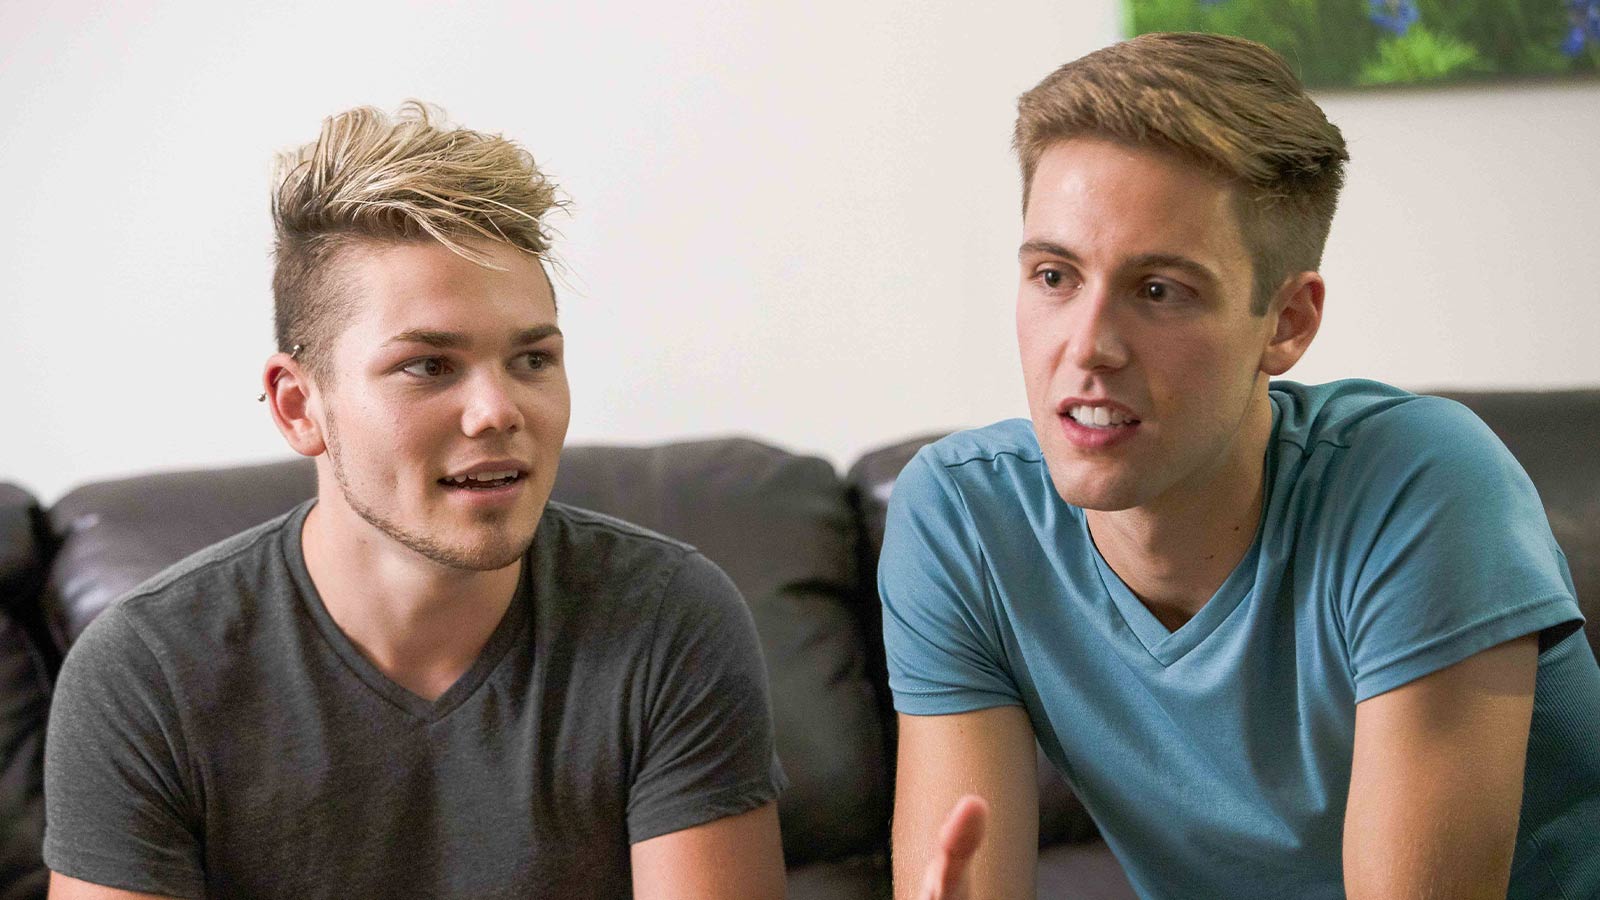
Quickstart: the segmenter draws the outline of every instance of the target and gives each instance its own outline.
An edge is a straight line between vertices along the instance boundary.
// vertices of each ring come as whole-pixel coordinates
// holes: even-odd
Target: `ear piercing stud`
[[[297,359],[303,345],[296,343],[292,348],[289,355],[290,359]],[[267,396],[266,392],[262,392],[257,398],[258,402],[264,402]],[[274,388],[281,373],[274,375],[271,385]]]

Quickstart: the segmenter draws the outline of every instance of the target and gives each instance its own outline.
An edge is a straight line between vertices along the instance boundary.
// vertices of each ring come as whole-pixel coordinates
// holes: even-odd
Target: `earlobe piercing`
[[[289,355],[292,360],[297,359],[298,355],[302,349],[302,345],[297,343],[293,346]],[[267,394],[264,390],[257,398],[258,402],[265,402]],[[274,375],[271,386],[275,388],[279,375]]]

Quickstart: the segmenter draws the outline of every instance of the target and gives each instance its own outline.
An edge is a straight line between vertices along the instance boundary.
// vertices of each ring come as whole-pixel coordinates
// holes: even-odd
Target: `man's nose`
[[[1087,371],[1111,371],[1123,367],[1129,359],[1122,332],[1124,328],[1119,320],[1123,311],[1115,306],[1113,296],[1104,287],[1098,287],[1080,297],[1069,326],[1071,331],[1068,337],[1067,356],[1076,366]]]
[[[466,385],[467,395],[463,411],[462,430],[470,438],[490,431],[510,433],[520,430],[525,424],[522,411],[516,400],[515,386],[509,373],[495,371],[486,371],[474,375]]]

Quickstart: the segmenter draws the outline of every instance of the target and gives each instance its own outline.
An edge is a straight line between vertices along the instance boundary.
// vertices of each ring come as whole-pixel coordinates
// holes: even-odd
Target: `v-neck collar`
[[[1186,622],[1176,630],[1170,630],[1155,616],[1115,572],[1100,552],[1091,535],[1086,513],[1080,509],[1078,517],[1083,539],[1090,552],[1103,585],[1125,622],[1149,654],[1164,667],[1172,665],[1200,644],[1216,630],[1251,592],[1255,584],[1276,469],[1277,455],[1275,449],[1280,421],[1278,405],[1269,399],[1272,415],[1272,424],[1264,454],[1261,509],[1253,541],[1243,557],[1208,601]]]
[[[1085,516],[1080,516],[1081,527],[1103,584],[1125,622],[1149,654],[1163,666],[1171,666],[1210,636],[1250,592],[1256,577],[1263,529],[1259,523],[1254,540],[1244,556],[1218,589],[1196,614],[1176,630],[1169,630],[1128,587],[1109,565],[1093,542]]]
[[[516,643],[531,619],[528,609],[531,600],[524,595],[530,583],[526,554],[522,562],[517,586],[505,613],[471,666],[436,700],[427,700],[392,680],[365,657],[332,618],[309,574],[301,546],[301,536],[306,517],[315,503],[314,498],[294,512],[283,531],[284,553],[304,607],[327,644],[343,665],[375,694],[422,722],[430,724],[444,719],[477,691]]]

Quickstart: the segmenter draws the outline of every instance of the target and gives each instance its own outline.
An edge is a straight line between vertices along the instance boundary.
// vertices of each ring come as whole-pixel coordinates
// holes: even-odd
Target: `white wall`
[[[1016,173],[1007,147],[1014,98],[1056,65],[1118,37],[1117,0],[1026,0],[1004,6],[946,2],[782,2],[566,3],[279,2],[243,12],[230,2],[0,3],[0,274],[0,358],[10,370],[0,397],[0,479],[18,480],[50,500],[78,482],[130,472],[283,457],[287,452],[255,397],[259,365],[270,350],[268,179],[270,153],[314,137],[321,116],[360,102],[392,107],[409,96],[441,103],[458,122],[522,139],[574,200],[558,250],[570,274],[562,293],[574,393],[573,441],[645,441],[742,431],[846,464],[860,451],[909,434],[1023,413],[1010,318],[1017,223]],[[1361,373],[1415,387],[1600,385],[1600,82],[1322,96],[1349,139],[1355,161],[1325,267],[1331,287],[1325,331],[1296,375],[1310,381]]]

